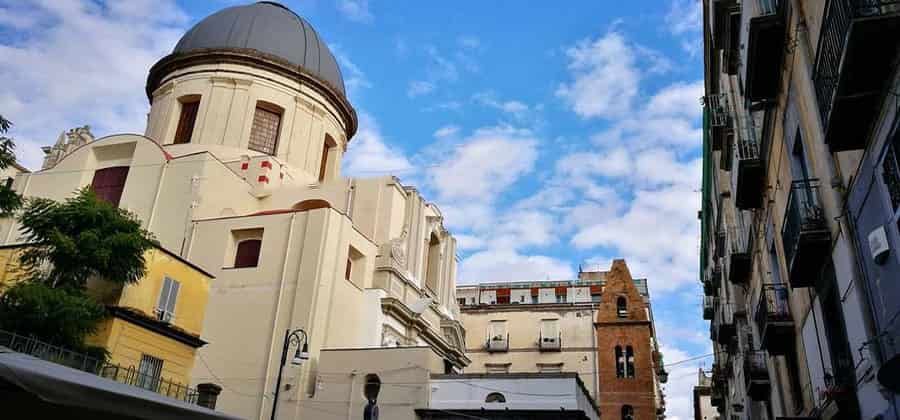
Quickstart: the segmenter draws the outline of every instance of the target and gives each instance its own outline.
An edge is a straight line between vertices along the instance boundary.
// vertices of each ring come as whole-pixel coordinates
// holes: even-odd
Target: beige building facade
[[[412,188],[389,176],[369,179],[343,178],[339,162],[356,129],[356,114],[346,97],[337,61],[309,24],[284,6],[270,2],[231,7],[211,15],[187,32],[173,52],[151,68],[146,88],[150,106],[145,134],[119,134],[97,139],[82,135],[45,149],[47,156],[40,172],[18,174],[12,186],[24,196],[62,200],[89,184],[104,198],[133,213],[164,247],[213,274],[203,333],[209,344],[200,350],[191,376],[194,383],[215,382],[223,386],[217,409],[245,418],[269,418],[285,331],[301,328],[308,333],[309,360],[301,366],[285,365],[277,418],[299,418],[304,403],[316,400],[325,373],[320,373],[319,358],[324,348],[423,347],[436,362],[428,362],[427,369],[440,374],[462,370],[469,362],[455,294],[456,241],[444,227],[441,211]],[[6,245],[22,240],[14,219],[0,222],[0,239]]]

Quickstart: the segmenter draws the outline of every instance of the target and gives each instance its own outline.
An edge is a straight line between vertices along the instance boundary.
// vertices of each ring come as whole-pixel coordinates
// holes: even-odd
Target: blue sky
[[[344,163],[346,172],[362,177],[393,173],[438,204],[460,244],[459,283],[573,278],[580,263],[608,267],[612,258],[626,257],[634,275],[649,278],[658,331],[668,363],[709,352],[707,325],[700,317],[700,291],[697,272],[701,129],[699,98],[703,95],[699,0],[586,1],[556,2],[455,2],[298,0],[283,2],[310,21],[335,52],[361,123]],[[20,160],[33,169],[40,163],[40,146],[52,143],[61,130],[89,123],[97,136],[120,132],[143,132],[148,104],[142,88],[150,65],[171,50],[180,35],[197,20],[234,2],[210,1],[135,0],[110,3],[84,0],[0,1],[0,112],[16,124],[11,134],[18,140]],[[670,418],[690,418],[690,391],[699,363],[709,367],[709,358],[670,367],[672,381],[667,387]]]

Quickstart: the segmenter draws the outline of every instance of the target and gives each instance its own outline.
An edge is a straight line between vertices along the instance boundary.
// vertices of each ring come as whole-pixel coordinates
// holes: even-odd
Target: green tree
[[[145,273],[144,253],[156,243],[151,234],[143,228],[133,214],[98,198],[90,187],[85,187],[74,196],[62,202],[41,198],[28,199],[19,217],[29,247],[23,251],[20,260],[33,279],[55,288],[83,290],[92,277],[118,284],[136,283]]]
[[[14,141],[5,135],[12,126],[11,122],[0,115],[0,170],[4,170],[16,162]],[[3,182],[0,185],[0,217],[10,216],[13,212],[21,206],[22,201],[20,196]]]
[[[95,331],[99,323],[105,316],[105,308],[93,299],[85,295],[84,291],[49,287],[44,283],[28,281],[17,283],[5,290],[0,299],[0,325],[3,329],[24,335],[31,336],[65,347],[85,351],[97,351],[83,345],[84,338]]]

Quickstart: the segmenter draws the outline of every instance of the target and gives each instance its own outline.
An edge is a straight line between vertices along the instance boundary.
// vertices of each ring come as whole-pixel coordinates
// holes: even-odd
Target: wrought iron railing
[[[791,321],[791,316],[789,302],[789,288],[787,284],[780,283],[778,284],[764,284],[762,287],[755,316],[758,330],[762,333],[768,324],[774,322],[786,322]]]
[[[716,298],[715,296],[704,296],[703,305],[703,315],[704,319],[710,319],[714,316],[715,312]]]
[[[104,364],[104,360],[43,342],[32,337],[28,337],[14,333],[0,330],[0,346],[6,347],[16,352],[27,354],[41,359],[83,371],[93,373],[98,373]]]
[[[768,379],[767,355],[764,351],[756,350],[749,350],[743,356],[744,360],[743,367],[745,379],[749,384],[749,380]]]
[[[734,317],[735,307],[732,302],[726,302],[720,301],[718,307],[716,318],[716,322],[719,327],[728,326],[732,326],[734,323]]]
[[[824,229],[827,225],[825,219],[824,211],[819,198],[819,181],[815,179],[805,179],[792,182],[782,231],[782,236],[786,257],[786,261],[791,262],[799,244],[801,233],[813,230]]]
[[[108,363],[102,359],[49,344],[35,338],[0,330],[0,346],[6,347],[13,351],[25,354],[44,360],[100,376],[117,382],[142,388],[176,399],[191,403],[196,405],[199,394],[197,390],[180,383],[154,375],[139,372],[134,366],[126,367]]]
[[[840,77],[840,67],[847,37],[852,22],[855,18],[876,16],[900,12],[900,0],[829,0],[826,5],[814,69],[814,85],[822,122],[827,124],[827,119],[833,103],[834,96]]]
[[[544,350],[561,350],[561,331],[556,337],[548,336],[544,336],[542,332],[541,332],[538,339],[539,349]]]
[[[731,226],[728,231],[729,254],[745,254],[750,252],[752,243],[751,244],[752,236],[752,229],[748,227]]]
[[[722,93],[722,94],[704,96],[704,103],[708,110],[709,122],[711,127],[722,127],[727,126],[729,122],[728,99],[726,94]]]
[[[756,127],[756,121],[753,115],[745,112],[743,126],[740,135],[735,137],[735,153],[739,161],[742,160],[748,160],[759,159],[761,155],[760,150],[760,142]]]
[[[508,351],[509,347],[509,334],[504,335],[496,335],[489,337],[486,343],[486,347],[487,351],[492,352],[503,352]]]

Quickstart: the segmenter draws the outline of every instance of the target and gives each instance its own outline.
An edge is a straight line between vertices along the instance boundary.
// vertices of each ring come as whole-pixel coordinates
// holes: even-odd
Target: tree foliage
[[[26,270],[32,273],[32,278],[54,287],[83,290],[88,280],[95,277],[119,284],[136,283],[145,273],[144,253],[156,243],[151,234],[141,227],[140,222],[130,213],[98,198],[90,187],[85,187],[73,197],[62,202],[41,198],[28,199],[19,218],[29,247],[23,251],[20,260]]]
[[[5,169],[15,164],[16,160],[15,153],[15,145],[12,139],[5,135],[12,126],[11,122],[0,115],[0,170]],[[0,185],[0,217],[8,216],[21,206],[22,201],[20,196],[3,182]]]
[[[0,328],[24,335],[34,336],[57,345],[80,350],[86,349],[83,343],[86,336],[96,331],[97,325],[105,316],[105,308],[80,290],[53,288],[39,282],[26,281],[17,283],[5,290],[0,299]]]

